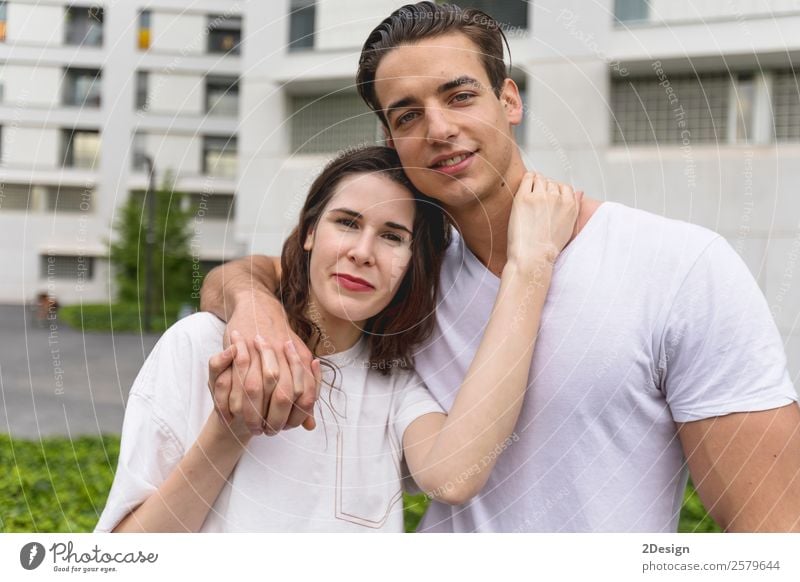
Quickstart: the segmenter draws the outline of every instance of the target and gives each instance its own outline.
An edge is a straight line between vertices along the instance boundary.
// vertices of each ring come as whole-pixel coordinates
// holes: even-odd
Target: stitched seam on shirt
[[[717,233],[708,243],[699,254],[687,271],[676,291],[672,299],[672,302],[666,314],[662,331],[660,335],[657,354],[656,370],[659,381],[659,389],[666,399],[666,393],[663,389],[664,374],[666,374],[667,368],[666,362],[663,369],[663,374],[658,374],[659,366],[663,350],[665,337],[669,322],[676,303],[684,285],[700,261],[706,254],[711,245],[720,240],[725,240]]]
[[[151,396],[135,392],[131,392],[129,398],[134,397],[139,399],[145,403],[150,413],[152,419],[172,442],[180,452],[184,452],[184,448],[183,446],[168,423],[155,412],[156,408],[154,399]]]

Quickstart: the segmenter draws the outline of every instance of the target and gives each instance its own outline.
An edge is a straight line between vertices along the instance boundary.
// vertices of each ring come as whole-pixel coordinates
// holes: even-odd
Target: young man
[[[800,408],[788,374],[782,344],[761,292],[742,261],[722,238],[707,230],[610,203],[584,198],[576,236],[558,259],[533,361],[528,395],[514,435],[500,457],[483,493],[465,506],[452,507],[432,502],[421,529],[429,531],[676,531],[688,466],[705,506],[727,531],[800,530]],[[358,76],[360,94],[382,119],[391,146],[397,150],[409,177],[419,189],[439,201],[459,231],[443,267],[436,333],[416,355],[415,366],[438,401],[448,409],[474,355],[495,298],[506,255],[506,237],[512,197],[526,169],[511,132],[523,114],[518,88],[507,76],[500,27],[483,13],[425,2],[398,9],[375,29],[363,47]],[[203,290],[203,307],[229,319],[229,329],[267,336],[276,346],[292,335],[270,290],[277,287],[280,276],[277,259],[256,257],[235,262],[209,275]],[[301,424],[312,428],[313,382],[289,377],[287,364],[280,363],[282,384],[271,394],[261,393],[260,367],[243,353],[241,380],[229,371],[212,370],[218,407],[225,411],[230,390],[244,390],[253,400],[244,413],[256,429],[266,413],[270,432]]]

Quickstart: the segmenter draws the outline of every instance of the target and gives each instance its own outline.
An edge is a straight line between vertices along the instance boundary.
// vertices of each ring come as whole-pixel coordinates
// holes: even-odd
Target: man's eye
[[[454,96],[453,101],[459,102],[463,102],[467,101],[473,97],[475,96],[470,93],[459,93]]]
[[[398,126],[403,125],[413,120],[417,114],[417,112],[408,112],[397,118],[396,122]]]

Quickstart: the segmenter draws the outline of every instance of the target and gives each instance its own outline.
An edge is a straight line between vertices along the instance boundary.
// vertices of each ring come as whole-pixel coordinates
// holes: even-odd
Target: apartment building
[[[457,1],[487,10],[501,22],[512,52],[512,76],[521,87],[526,104],[525,120],[517,135],[529,167],[582,187],[590,195],[706,226],[724,235],[742,256],[763,289],[784,339],[795,383],[800,379],[800,106],[797,70],[800,47],[800,6],[790,0],[759,2],[740,0],[619,0]],[[382,0],[281,0],[247,5],[247,34],[243,55],[242,126],[239,135],[241,170],[235,232],[249,252],[278,253],[311,181],[324,162],[338,152],[381,137],[377,121],[356,96],[354,79],[360,47],[371,29],[404,1]]]
[[[235,213],[242,23],[242,12],[239,4],[201,1],[188,4],[180,1],[94,2],[47,0],[0,2],[0,266],[0,303],[30,302],[39,291],[53,293],[61,303],[108,301],[113,294],[107,245],[118,208],[131,196],[141,196],[148,184],[148,159],[153,162],[155,183],[172,180],[176,190],[189,194],[188,201],[195,213],[191,246],[198,273],[241,250],[227,247],[228,226]]]
[[[0,302],[21,302],[48,287],[63,301],[104,299],[112,292],[105,246],[116,207],[147,186],[146,156],[154,160],[157,176],[174,175],[178,189],[191,193],[198,212],[192,252],[204,268],[227,257],[255,252],[277,254],[295,220],[310,183],[327,160],[346,149],[381,140],[380,126],[355,93],[354,76],[361,46],[369,31],[404,0],[285,0],[226,2],[164,0],[90,3],[47,0],[0,2],[0,258],[6,274],[0,281]],[[706,226],[724,235],[744,259],[764,291],[784,340],[796,382],[800,371],[800,89],[797,60],[800,51],[800,8],[793,0],[600,0],[592,3],[575,0],[457,0],[487,10],[500,21],[512,51],[511,74],[522,90],[526,115],[516,133],[528,166],[581,187],[590,195]]]

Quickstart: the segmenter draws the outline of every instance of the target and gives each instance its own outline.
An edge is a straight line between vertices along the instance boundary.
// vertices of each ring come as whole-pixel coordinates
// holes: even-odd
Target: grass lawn
[[[0,532],[68,532],[72,533],[92,531],[102,509],[111,485],[119,451],[119,437],[85,437],[72,440],[57,438],[34,441],[14,439],[0,433],[0,466],[4,469],[0,476]],[[698,532],[719,531],[718,527],[706,514],[695,492],[690,485],[687,489],[679,528],[680,532]],[[424,495],[405,497],[407,531],[414,531],[428,503]]]

